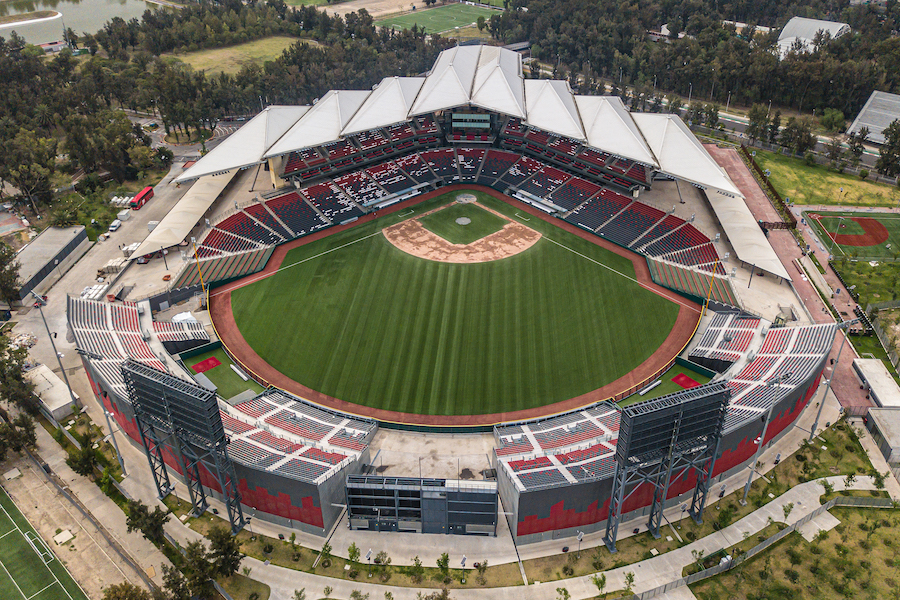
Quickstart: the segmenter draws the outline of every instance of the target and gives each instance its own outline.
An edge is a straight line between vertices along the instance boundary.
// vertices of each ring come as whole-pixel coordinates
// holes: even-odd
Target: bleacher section
[[[550,196],[550,200],[553,204],[561,207],[567,210],[572,210],[579,206],[602,190],[600,186],[578,177],[572,177],[563,185],[555,190]]]
[[[366,171],[356,171],[333,180],[339,187],[357,202],[364,205],[374,202],[388,195],[388,193],[381,188],[376,181],[367,176]]]
[[[336,223],[363,215],[362,211],[356,206],[333,184],[324,183],[311,186],[303,190],[304,196],[327,218]]]
[[[522,190],[539,197],[544,198],[566,183],[572,177],[561,170],[545,166],[540,171],[536,173],[519,188]]]
[[[366,173],[385,190],[390,194],[394,194],[406,191],[414,187],[416,183],[406,175],[403,172],[394,162],[389,162],[366,169]]]
[[[740,306],[730,282],[727,278],[699,272],[680,266],[662,262],[654,259],[648,259],[651,277],[655,283],[686,294],[694,298],[705,299],[708,295],[713,300],[736,307]]]
[[[740,359],[748,349],[761,321],[757,318],[747,318],[738,313],[713,313],[715,317],[698,343],[690,352],[689,357],[699,364],[721,372]]]
[[[434,174],[445,179],[445,181],[450,181],[459,179],[459,173],[456,164],[455,154],[452,148],[444,148],[440,149],[430,150],[421,153],[421,157],[428,165]]]
[[[522,491],[568,485],[583,481],[612,478],[616,468],[615,451],[618,435],[620,414],[614,405],[603,402],[588,408],[546,419],[494,427],[498,469]],[[808,380],[829,350],[836,330],[835,324],[769,329],[766,342],[775,353],[764,355],[762,350],[754,361],[727,383],[732,388],[732,397],[726,413],[725,430],[730,430],[760,416],[785,392],[765,383],[782,373],[790,372],[792,376],[785,382],[784,386],[795,386]],[[724,331],[752,337],[761,324],[761,320],[736,313],[716,313],[709,327],[714,331],[703,339],[721,343]],[[736,346],[746,348],[743,336]]]
[[[294,233],[294,237],[298,237],[328,226],[328,224],[298,192],[291,192],[266,201],[266,207]]]
[[[203,327],[199,322],[180,322],[180,323],[161,321],[153,321],[153,327],[157,337],[161,342],[174,341],[183,341],[202,340],[209,341],[210,337]]]
[[[283,237],[275,233],[255,220],[248,213],[239,211],[216,224],[216,228],[223,230],[232,234],[246,238],[261,244],[277,244],[285,240]],[[207,242],[207,246],[218,247]],[[227,250],[224,247],[219,249]]]
[[[605,189],[567,216],[566,220],[587,229],[594,231],[628,206],[632,200],[612,191]]]
[[[244,209],[246,213],[273,231],[284,240],[288,240],[294,237],[266,208],[265,204],[254,204]]]
[[[256,398],[231,406],[220,402],[220,415],[229,439],[229,454],[233,460],[311,483],[318,483],[339,472],[366,449],[376,429],[376,423],[352,418],[318,408],[279,390],[268,390]],[[354,436],[355,447],[348,447],[344,438]]]
[[[462,179],[467,180],[474,180],[480,168],[485,155],[485,149],[469,148],[460,148],[456,150],[457,158],[457,166]]]

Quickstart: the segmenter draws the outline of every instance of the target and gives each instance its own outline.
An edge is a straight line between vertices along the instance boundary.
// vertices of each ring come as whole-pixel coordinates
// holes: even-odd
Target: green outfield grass
[[[874,171],[867,180],[861,180],[858,176],[840,173],[819,165],[809,166],[802,160],[766,151],[756,150],[755,160],[763,170],[771,169],[770,182],[782,196],[797,204],[809,204],[851,206],[896,206],[900,195],[895,187],[873,181]]]
[[[389,27],[397,29],[408,29],[417,24],[420,28],[424,27],[428,33],[440,33],[475,23],[479,16],[483,16],[486,20],[499,11],[486,8],[457,3],[429,9],[421,10],[376,21],[376,25]]]
[[[466,245],[500,230],[506,225],[507,221],[485,210],[474,204],[468,203],[466,204],[453,204],[432,214],[420,218],[419,222],[424,228],[454,244]],[[471,223],[464,225],[455,222],[461,218],[469,218]]]
[[[64,566],[47,547],[9,497],[4,489],[0,489],[0,597],[4,600],[88,600],[85,594],[73,579]]]
[[[804,213],[806,220],[815,231],[828,251],[838,258],[842,256],[881,260],[895,261],[900,259],[900,215],[889,213],[855,212],[829,212],[816,213],[822,217],[818,219],[810,218],[810,213]],[[864,217],[874,219],[883,225],[888,232],[888,239],[881,244],[870,246],[852,246],[833,243],[832,235],[836,233],[847,235],[856,235],[864,233],[862,227],[854,221],[849,219],[853,217]]]
[[[223,349],[219,349],[196,356],[186,360],[184,365],[191,367],[211,357],[217,358],[221,364],[203,373],[218,387],[217,393],[223,398],[228,399],[249,389],[259,393],[263,392],[263,387],[251,379],[245,382],[230,368],[231,360]]]
[[[325,394],[361,405],[412,413],[442,415],[482,414],[525,409],[567,399],[600,387],[631,371],[662,345],[677,317],[678,305],[635,284],[632,262],[530,215],[517,216],[517,208],[477,192],[479,202],[542,233],[544,237],[526,251],[503,260],[474,264],[439,263],[414,257],[395,248],[383,236],[380,229],[454,200],[454,192],[290,251],[277,274],[232,292],[233,313],[242,335],[264,360],[291,378]]]

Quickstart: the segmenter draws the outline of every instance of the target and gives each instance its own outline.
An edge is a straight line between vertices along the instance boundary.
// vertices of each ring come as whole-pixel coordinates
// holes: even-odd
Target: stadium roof
[[[234,169],[246,168],[260,163],[269,148],[311,108],[307,106],[269,106],[242,126],[225,141],[205,155],[190,171],[193,179],[208,175],[221,173]]]
[[[670,114],[634,113],[631,115],[657,159],[660,170],[669,175],[690,182],[703,188],[712,188],[725,195],[733,197],[743,197],[743,195],[721,167],[715,161],[680,118]]]
[[[130,260],[136,259],[143,255],[180,244],[197,224],[209,208],[236,174],[238,170],[234,169],[223,173],[205,176],[195,183],[149,234],[132,254]]]
[[[363,132],[378,127],[384,127],[397,124],[406,121],[408,113],[426,78],[418,77],[390,77],[384,79],[376,85],[371,94],[349,122],[341,133],[345,136]]]
[[[658,167],[656,159],[639,129],[619,97],[601,96],[574,96],[584,127],[588,144],[595,148],[649,165]]]
[[[850,31],[850,26],[844,23],[797,17],[791,18],[782,30],[777,42],[780,58],[786,56],[791,50],[796,42],[800,43],[805,50],[811,49],[815,37],[820,30],[830,34],[832,40]]]
[[[300,149],[312,147],[339,140],[343,129],[372,92],[368,90],[362,91],[338,91],[332,90],[327,93],[290,128],[279,141],[269,148],[264,158],[282,155]]]
[[[526,124],[547,131],[560,134],[582,141],[586,141],[577,106],[567,81],[549,80],[525,80],[525,96],[528,109]]]
[[[856,133],[864,127],[868,128],[870,133],[866,139],[872,143],[883,144],[885,140],[883,132],[892,122],[900,118],[900,95],[875,90],[870,96],[862,110],[856,118],[847,133]]]
[[[175,180],[182,182],[258,163],[265,159],[339,140],[349,135],[402,122],[414,116],[464,106],[473,106],[520,118],[529,126],[586,143],[602,151],[640,162],[705,188],[712,188],[736,197],[741,194],[680,119],[670,115],[646,115],[630,113],[619,98],[575,96],[566,81],[523,79],[521,55],[506,49],[486,46],[460,46],[443,51],[426,77],[390,77],[383,80],[371,91],[330,91],[311,107],[272,107],[253,119]]]

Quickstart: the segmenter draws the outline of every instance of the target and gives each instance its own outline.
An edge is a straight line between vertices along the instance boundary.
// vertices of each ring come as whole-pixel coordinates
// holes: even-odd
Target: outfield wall
[[[517,543],[524,544],[575,536],[579,530],[587,533],[605,529],[609,508],[613,481],[612,477],[575,484],[519,491],[502,467],[498,472],[498,487],[509,524],[510,529]],[[744,470],[752,461],[757,448],[755,441],[763,432],[763,420],[754,418],[737,424],[723,433],[714,469],[714,478],[710,485],[710,495],[723,479]],[[823,356],[809,378],[795,388],[774,406],[766,435],[765,446],[770,446],[788,432],[818,388],[827,357]],[[652,486],[645,485],[626,500],[622,513],[621,522],[649,515],[649,507],[652,501]],[[674,506],[691,499],[697,476],[693,474],[672,481],[666,507]]]

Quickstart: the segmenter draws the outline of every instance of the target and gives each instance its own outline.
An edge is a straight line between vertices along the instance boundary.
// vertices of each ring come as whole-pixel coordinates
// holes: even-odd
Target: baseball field
[[[828,251],[837,257],[843,256],[896,261],[900,258],[900,214],[892,213],[860,212],[813,212],[809,211],[804,213],[806,220],[815,231]]]
[[[473,192],[479,204],[456,205],[457,191],[291,249],[276,272],[230,291],[231,310],[240,335],[261,359],[292,380],[327,396],[373,408],[427,415],[477,415],[522,410],[562,401],[598,389],[629,373],[656,352],[674,327],[680,306],[637,283],[632,261],[481,192]],[[481,249],[452,263],[416,256],[423,243],[398,244],[398,236],[410,231],[429,242],[452,253],[473,246]],[[516,231],[529,242],[517,245]],[[470,230],[482,238],[471,241]]]
[[[375,22],[376,25],[400,29],[408,29],[416,25],[430,33],[442,33],[458,27],[474,24],[481,15],[488,20],[493,14],[500,14],[496,10],[460,3],[455,3],[434,8],[415,11],[401,15],[386,18]]]

